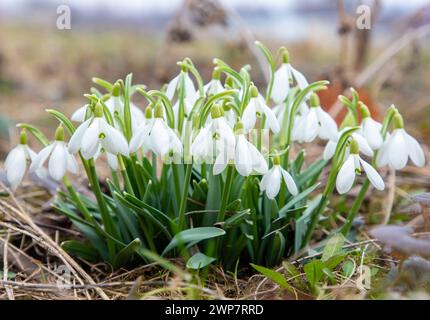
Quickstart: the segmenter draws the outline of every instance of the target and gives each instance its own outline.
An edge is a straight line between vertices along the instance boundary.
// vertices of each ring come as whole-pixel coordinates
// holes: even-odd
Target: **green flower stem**
[[[134,191],[127,173],[124,162],[121,155],[120,157],[118,154],[118,161],[121,173],[121,174],[123,177],[124,184],[125,188],[130,194],[135,195]]]
[[[138,171],[136,167],[137,163],[138,163],[138,159],[135,153],[130,155],[131,160],[132,164],[131,166],[132,172],[135,178],[137,185],[140,197],[140,198],[144,196],[145,192],[145,187],[142,180],[140,179],[139,178]]]
[[[172,163],[170,166],[171,166],[172,173],[174,182],[174,186],[175,196],[177,208],[181,207],[180,206],[180,195],[181,197],[180,187],[179,174],[177,166],[179,165],[175,164]]]
[[[230,196],[230,193],[234,177],[234,166],[230,164],[229,163],[227,170],[226,181],[225,183],[221,201],[220,209],[217,217],[217,221],[220,222],[224,221],[226,210],[228,205],[228,201]]]
[[[94,164],[94,160],[90,159],[88,162],[89,167],[90,177],[89,175],[91,187],[96,197],[97,201],[100,211],[103,223],[106,233],[107,233],[115,237],[114,233],[114,225],[104,198],[102,191],[101,191],[98,178]],[[108,241],[108,247],[109,253],[111,258],[114,259],[115,255],[115,246],[112,241]]]
[[[367,191],[370,185],[370,181],[366,178],[356,198],[355,199],[349,212],[345,223],[340,230],[341,233],[345,236],[349,233],[350,229],[355,218],[364,200]]]
[[[347,146],[349,142],[349,138],[353,132],[359,129],[359,127],[354,127],[345,131],[340,138],[338,142],[334,156],[333,155],[332,168],[329,174],[326,186],[324,190],[320,201],[316,209],[312,213],[310,217],[310,223],[309,223],[303,240],[301,246],[302,249],[308,244],[311,239],[314,230],[318,222],[320,216],[324,211],[327,205],[329,200],[333,193],[336,183],[336,178],[341,166],[342,166]]]
[[[346,219],[345,223],[339,231],[345,236],[349,233],[353,222],[364,200],[367,191],[370,185],[370,180],[366,176],[366,178],[357,196],[354,201]],[[386,115],[384,119],[383,125],[381,131],[381,133],[384,138],[385,139],[389,126],[393,119],[395,112],[395,107],[391,106],[388,110]],[[378,151],[376,151],[372,162],[372,166],[376,168],[376,160],[378,155]]]
[[[179,230],[182,231],[186,225],[185,216],[186,205],[187,203],[189,186],[191,178],[192,172],[192,164],[186,164],[186,169],[184,183],[182,191],[182,195],[180,203],[179,212]]]

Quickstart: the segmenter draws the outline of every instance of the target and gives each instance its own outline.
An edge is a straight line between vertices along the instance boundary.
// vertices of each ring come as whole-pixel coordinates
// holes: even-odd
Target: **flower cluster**
[[[6,176],[13,190],[22,180],[29,164],[29,171],[41,175],[49,174],[55,180],[63,179],[70,196],[64,200],[72,203],[95,232],[91,237],[101,237],[107,242],[106,251],[99,248],[101,257],[109,256],[114,261],[118,243],[128,243],[132,234],[153,250],[157,247],[146,228],[141,236],[128,220],[117,228],[116,224],[122,219],[116,208],[128,208],[151,219],[144,223],[154,224],[151,230],[167,225],[174,234],[187,231],[186,211],[189,215],[194,205],[200,205],[206,210],[218,210],[217,221],[229,226],[234,223],[225,220],[226,211],[233,210],[241,224],[237,225],[229,239],[233,241],[236,235],[246,232],[240,243],[268,237],[285,252],[285,229],[277,224],[287,217],[286,212],[301,213],[309,195],[318,187],[316,181],[324,166],[331,158],[331,167],[321,201],[314,212],[306,212],[311,218],[302,243],[295,244],[297,250],[308,242],[310,235],[334,188],[342,195],[351,189],[357,175],[364,171],[371,184],[378,190],[384,190],[384,182],[376,168],[388,165],[397,170],[402,169],[410,158],[415,165],[423,167],[425,160],[424,153],[417,141],[405,131],[402,117],[396,108],[390,107],[382,124],[373,119],[367,107],[360,102],[355,92],[351,101],[343,96],[342,101],[348,109],[350,122],[339,126],[320,104],[317,91],[324,89],[328,82],[322,81],[309,84],[305,77],[290,64],[290,58],[285,48],[280,49],[276,58],[260,42],[258,45],[267,58],[271,73],[271,80],[264,95],[253,83],[246,66],[238,72],[216,58],[212,78],[206,85],[189,58],[179,62],[180,72],[161,90],[146,91],[144,85],[131,85],[131,75],[112,84],[100,79],[93,80],[106,89],[108,94],[102,95],[97,89],[86,95],[88,102],[73,113],[70,120],[58,111],[47,110],[60,121],[52,143],[37,129],[27,124],[19,124],[22,129],[19,145],[10,152],[5,162]],[[103,230],[66,177],[67,172],[78,174],[77,154],[80,158],[96,198]],[[297,151],[317,139],[328,141],[321,160],[303,169],[305,153]],[[101,193],[95,162],[104,153],[112,172],[112,179],[109,184],[112,197]],[[27,146],[28,130],[45,146],[38,154]],[[144,109],[130,101],[134,93],[140,93],[148,102]],[[82,225],[81,218],[71,213],[69,208],[59,201],[58,209]],[[256,259],[259,248],[248,244],[249,256]],[[175,241],[166,229],[161,229],[156,235],[166,233],[171,242],[165,250],[170,249]],[[216,221],[207,218],[201,221],[203,228],[210,228]],[[207,247],[207,254],[216,255],[217,244]],[[272,252],[266,256],[271,261],[281,258]],[[261,231],[257,225],[262,221],[267,224]],[[65,129],[70,136],[69,142],[65,142]],[[210,238],[220,231],[211,229]],[[252,219],[244,218],[251,211]],[[48,171],[43,167],[48,161]],[[162,162],[161,171],[156,167]],[[79,123],[76,129],[73,122]]]

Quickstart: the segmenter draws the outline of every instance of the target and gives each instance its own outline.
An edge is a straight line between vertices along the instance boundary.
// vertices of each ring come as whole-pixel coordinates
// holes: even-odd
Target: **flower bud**
[[[350,153],[353,154],[358,154],[359,152],[359,147],[358,143],[355,139],[351,139],[350,146],[349,145],[350,149]]]
[[[211,115],[212,119],[214,119],[222,117],[224,114],[224,110],[218,104],[214,104],[211,109]]]
[[[154,117],[157,118],[163,118],[164,112],[163,108],[161,104],[162,103],[157,103],[155,107],[154,113]]]
[[[320,105],[320,100],[317,94],[316,93],[312,93],[310,97],[310,106],[313,107],[319,107]]]
[[[100,118],[103,117],[103,108],[102,104],[98,102],[95,106],[94,111],[94,117]]]
[[[116,82],[113,87],[112,90],[112,96],[117,97],[120,95],[121,88],[121,84],[120,86],[119,82]]]
[[[404,123],[403,118],[400,113],[396,112],[396,113],[393,118],[393,123],[394,129],[400,129],[404,128]]]
[[[145,118],[147,119],[151,119],[152,117],[152,109],[151,105],[148,105],[145,110]]]
[[[363,119],[370,117],[370,112],[368,108],[365,104],[360,101],[359,104],[360,112],[362,120]]]
[[[55,140],[58,141],[64,141],[64,129],[62,125],[59,125],[56,130],[55,133]]]
[[[251,85],[250,88],[251,97],[254,98],[258,97],[258,90],[256,86],[255,85]]]
[[[25,145],[26,145],[28,140],[27,133],[25,129],[22,129],[20,133],[20,144]]]

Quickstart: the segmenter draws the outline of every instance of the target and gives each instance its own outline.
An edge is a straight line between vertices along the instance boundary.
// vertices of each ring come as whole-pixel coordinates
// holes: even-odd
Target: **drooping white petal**
[[[351,188],[354,182],[355,178],[355,160],[353,155],[350,155],[347,159],[343,164],[337,176],[336,183],[336,187],[337,191],[341,194],[348,192]]]
[[[177,86],[178,86],[178,82],[181,76],[181,74],[179,74],[179,75],[172,79],[169,83],[166,90],[166,95],[171,101],[175,94]]]
[[[69,147],[69,152],[73,154],[74,153],[78,152],[81,147],[82,141],[82,139],[86,131],[90,124],[92,119],[88,119],[79,126],[74,133],[70,139],[68,149]]]
[[[316,112],[320,127],[319,128],[318,132],[321,139],[325,139],[336,140],[338,134],[337,125],[336,123],[331,116],[320,107],[316,107]]]
[[[403,129],[395,129],[390,139],[390,148],[388,152],[389,163],[394,169],[398,170],[403,168],[406,166],[408,159],[408,145],[403,134]]]
[[[118,160],[117,156],[112,154],[108,152],[106,152],[107,161],[109,166],[112,170],[118,170]]]
[[[50,176],[55,180],[59,181],[63,178],[66,172],[67,168],[67,157],[68,153],[65,146],[64,142],[60,141],[56,141],[54,144],[51,156],[49,160],[48,168]]]
[[[381,177],[377,171],[369,164],[365,161],[360,158],[360,162],[363,167],[365,171],[367,176],[374,187],[378,190],[384,190],[385,186],[383,179]]]
[[[43,165],[48,158],[54,146],[55,145],[51,144],[42,149],[32,160],[29,171],[32,172],[43,166]]]
[[[239,135],[236,142],[235,153],[234,161],[236,169],[240,175],[244,176],[248,176],[251,174],[253,167],[253,161],[250,149],[244,135]]]
[[[274,76],[274,80],[272,90],[271,97],[275,102],[279,104],[283,102],[287,96],[290,88],[289,79],[289,73],[287,64],[283,63],[281,66],[275,73]]]
[[[101,128],[100,128],[105,135],[101,142],[102,145],[106,151],[116,155],[119,153],[126,156],[129,154],[129,149],[127,141],[122,133],[118,130],[111,126],[103,119],[101,119],[100,124]]]
[[[265,103],[260,103],[260,107],[262,111],[265,115],[267,124],[274,134],[278,133],[280,129],[280,126],[275,114]]]
[[[153,149],[158,155],[164,156],[169,150],[169,135],[164,124],[161,119],[155,119],[155,121],[152,129],[150,134],[150,138]]]
[[[71,120],[73,121],[80,122],[84,122],[85,120],[86,113],[87,111],[88,105],[84,105],[76,110],[71,116]]]
[[[74,174],[78,174],[79,172],[79,167],[77,162],[74,156],[70,154],[67,151],[67,170],[72,173]]]
[[[26,170],[27,162],[24,147],[23,145],[19,145],[13,149],[9,155],[7,161],[8,165],[6,168],[6,176],[9,183],[12,189],[15,190],[23,178]]]
[[[415,138],[414,138],[405,131],[403,131],[404,138],[406,142],[408,147],[409,155],[412,161],[416,166],[420,167],[424,166],[425,162],[425,156],[423,150],[420,145]]]
[[[318,134],[318,117],[315,108],[312,108],[309,112],[308,114],[301,118],[301,122],[298,127],[298,130],[303,130],[302,135],[302,140],[305,142],[310,142],[314,140],[317,136]]]
[[[329,140],[324,150],[323,154],[323,158],[324,160],[328,160],[332,158],[335,152],[337,146],[337,142],[335,142],[331,140]]]
[[[289,68],[300,89],[302,90],[306,88],[309,84],[308,82],[302,73],[297,70],[290,65],[289,64]]]
[[[268,166],[266,161],[263,156],[252,143],[248,142],[247,143],[248,147],[252,160],[252,164],[253,170],[260,174],[265,174],[268,170]]]
[[[227,166],[232,157],[228,155],[230,154],[229,153],[226,149],[225,151],[220,152],[216,158],[213,167],[213,174],[216,175],[220,174]]]
[[[82,153],[88,155],[94,155],[95,151],[96,150],[99,143],[100,135],[103,133],[105,136],[105,132],[103,132],[101,126],[101,122],[102,118],[94,118],[93,122],[90,125],[85,131],[82,137],[81,148]]]
[[[244,111],[242,115],[242,120],[244,127],[246,130],[250,130],[254,128],[256,121],[256,114],[257,110],[256,103],[256,98],[251,98],[250,101]]]
[[[281,170],[282,175],[287,187],[288,191],[294,196],[298,194],[298,190],[296,185],[293,179],[289,173],[285,170],[282,168],[280,168]]]
[[[274,165],[271,171],[271,174],[268,181],[265,189],[267,197],[270,199],[274,199],[277,195],[279,193],[281,181],[281,171],[279,165]]]
[[[375,154],[365,138],[359,134],[357,133],[353,133],[352,135],[353,137],[356,141],[359,147],[359,151],[370,157],[371,157]]]
[[[383,140],[381,133],[381,131],[382,125],[378,122],[374,120],[370,117],[367,117],[362,120],[362,134],[367,141],[370,146],[373,150],[377,150],[378,149],[382,146]]]

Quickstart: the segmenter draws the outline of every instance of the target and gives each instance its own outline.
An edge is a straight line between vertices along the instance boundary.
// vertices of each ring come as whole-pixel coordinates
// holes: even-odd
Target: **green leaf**
[[[113,87],[113,85],[107,81],[100,78],[94,77],[93,76],[92,81],[95,83],[103,87],[108,91],[111,92]]]
[[[100,257],[96,249],[92,246],[88,244],[83,243],[79,241],[74,240],[70,240],[62,243],[61,246],[65,251],[72,255],[80,258],[86,261],[94,263],[100,260]]]
[[[345,241],[345,239],[343,235],[339,233],[337,233],[330,238],[324,248],[323,253],[321,259],[324,262],[328,260],[334,256],[339,254]]]
[[[162,254],[162,256],[171,250],[175,248],[180,244],[187,244],[191,243],[195,244],[201,241],[225,235],[225,231],[219,228],[213,227],[200,227],[198,228],[188,229],[180,232],[174,236],[170,243],[167,245]]]
[[[226,229],[229,228],[233,227],[239,224],[245,219],[250,216],[251,212],[250,209],[246,209],[239,212],[238,212],[227,219],[225,221],[222,226]]]
[[[324,264],[322,261],[318,260],[313,260],[305,265],[304,267],[304,271],[308,280],[310,288],[314,288],[318,281],[320,281],[323,275]]]
[[[56,110],[52,109],[46,109],[46,111],[52,115],[61,123],[62,123],[69,133],[71,136],[75,132],[75,128],[71,121],[63,114],[60,112]]]
[[[346,260],[342,266],[342,274],[346,277],[348,278],[352,276],[354,272],[354,264],[351,260]]]
[[[17,123],[17,127],[25,129],[29,131],[41,144],[45,146],[49,145],[49,141],[43,133],[38,129],[31,125],[24,123],[19,123],[18,125]]]
[[[335,269],[345,258],[345,256],[344,254],[341,254],[333,256],[326,261],[324,263],[327,268],[331,270]]]
[[[254,264],[251,263],[251,266],[259,272],[274,282],[278,284],[281,288],[285,289],[290,287],[287,281],[284,276],[280,273],[274,270],[261,266]]]
[[[216,260],[215,258],[207,256],[204,254],[199,252],[195,254],[187,261],[186,268],[191,269],[197,270],[203,268],[207,266]]]
[[[301,192],[297,195],[295,196],[280,209],[279,213],[279,217],[281,218],[285,217],[286,214],[290,208],[291,208],[297,203],[303,200],[319,186],[319,184],[316,184],[312,186]]]
[[[136,238],[125,247],[118,253],[114,259],[114,266],[117,267],[122,266],[129,262],[132,256],[141,245],[141,243],[140,239]]]
[[[322,195],[320,194],[309,202],[309,206],[308,207],[303,213],[301,217],[296,220],[295,230],[294,251],[294,252],[298,252],[300,250],[303,237],[305,235],[307,228],[307,224],[310,219],[310,216],[315,209],[318,205],[321,200]]]

